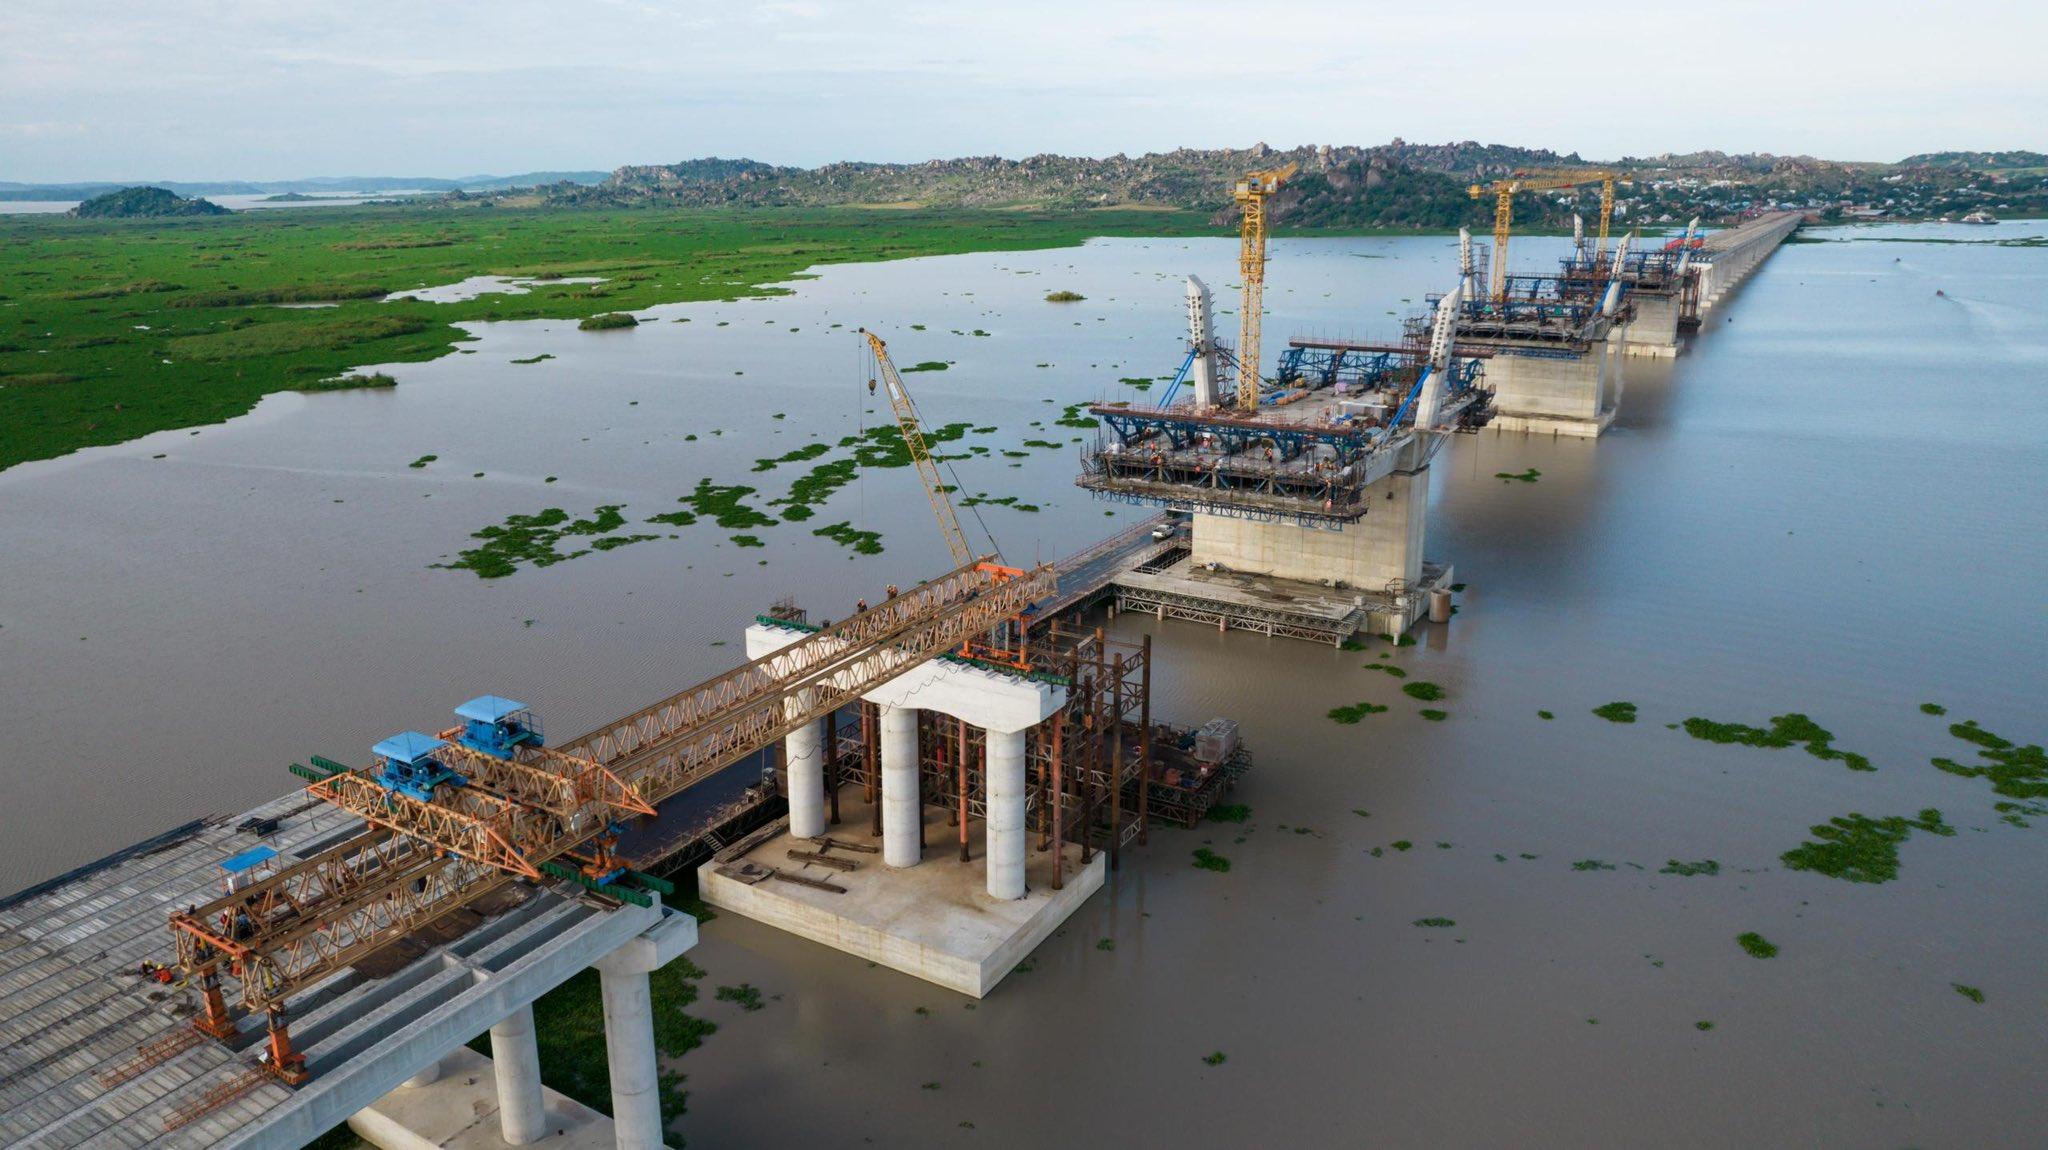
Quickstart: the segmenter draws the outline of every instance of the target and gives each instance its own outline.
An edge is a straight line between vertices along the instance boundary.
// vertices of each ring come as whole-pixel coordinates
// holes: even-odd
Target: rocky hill
[[[225,215],[230,211],[206,199],[186,199],[160,187],[144,186],[124,188],[102,194],[82,202],[68,213],[72,217],[89,218],[130,218]]]
[[[1018,159],[988,156],[896,164],[841,162],[810,169],[717,158],[622,168],[596,187],[553,186],[545,189],[549,202],[566,205],[811,206],[858,204],[915,204],[933,207],[1030,208],[1165,207],[1220,213],[1231,209],[1230,183],[1247,170],[1299,163],[1303,190],[1343,192],[1311,213],[1319,219],[1345,213],[1347,225],[1370,222],[1349,217],[1378,210],[1396,193],[1418,195],[1413,177],[1428,172],[1426,197],[1435,203],[1470,181],[1526,167],[1578,163],[1578,157],[1548,151],[1478,144],[1412,145],[1398,140],[1375,147],[1319,147],[1180,150],[1129,157],[1121,154],[1099,159],[1041,155]],[[1316,195],[1294,194],[1276,212],[1291,212]],[[1349,204],[1340,214],[1333,204]]]
[[[964,209],[1035,209],[1160,208],[1199,212],[1226,226],[1236,216],[1230,187],[1246,171],[1295,163],[1301,170],[1271,205],[1275,226],[1331,229],[1491,227],[1491,205],[1468,196],[1468,187],[1525,169],[1588,166],[1577,153],[1477,143],[1412,144],[1398,138],[1384,145],[1197,149],[1095,158],[1037,155],[1021,159],[981,156],[903,164],[844,162],[805,169],[723,157],[624,167],[596,185],[552,184],[537,189],[542,202],[563,206],[636,207],[818,207],[856,205]],[[1927,218],[1995,205],[2002,214],[2037,213],[2048,207],[2048,185],[2038,173],[2048,158],[2032,152],[1942,152],[1910,157],[1896,164],[1824,160],[1809,156],[1707,151],[1597,161],[1623,177],[1616,204],[1617,226],[1680,226],[1695,214],[1716,225],[1775,204],[1823,216]],[[1517,199],[1516,220],[1523,227],[1568,228],[1575,211],[1591,221],[1598,206],[1597,186],[1574,191],[1525,193]]]

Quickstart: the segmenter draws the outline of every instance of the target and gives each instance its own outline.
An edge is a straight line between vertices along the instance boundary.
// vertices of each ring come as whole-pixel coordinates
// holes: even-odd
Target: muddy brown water
[[[2015,740],[2041,742],[2048,657],[2043,566],[2048,517],[2048,251],[1877,240],[2038,235],[2022,221],[1990,228],[1855,229],[1779,250],[1677,362],[1632,360],[1620,421],[1600,442],[1487,433],[1455,440],[1433,467],[1430,556],[1457,564],[1461,613],[1390,659],[1449,697],[1422,705],[1356,653],[1128,617],[1115,630],[1157,643],[1154,714],[1183,723],[1233,715],[1257,754],[1246,824],[1160,831],[1023,971],[980,1004],[726,915],[695,950],[716,1035],[683,1060],[691,1107],[675,1131],[698,1145],[1987,1146],[2036,1142],[2044,1108],[2048,831],[1998,822],[1989,786],[1937,772],[1927,759],[1973,752],[1916,707],[1932,700]],[[979,508],[1013,560],[1068,553],[1136,515],[1073,490],[1077,430],[1029,427],[1081,399],[1145,397],[1113,381],[1177,367],[1181,274],[1232,284],[1229,242],[1156,240],[826,269],[778,300],[665,307],[635,332],[580,333],[570,321],[479,326],[471,354],[397,368],[391,393],[272,396],[246,419],[9,470],[0,483],[0,693],[8,723],[0,889],[30,883],[199,813],[240,810],[287,787],[283,763],[316,752],[361,762],[370,743],[487,691],[528,700],[564,736],[735,663],[745,619],[782,593],[835,616],[857,596],[944,567],[944,551],[909,470],[871,472],[807,522],[759,530],[766,548],[737,548],[713,525],[493,581],[430,566],[508,514],[624,503],[630,520],[667,510],[703,476],[780,495],[807,464],[753,474],[752,460],[873,425],[854,326],[884,330],[901,362],[956,361],[909,378],[929,421],[1000,426],[957,471],[967,493],[1019,494],[1044,511]],[[1455,243],[1434,238],[1281,241],[1269,280],[1268,346],[1295,332],[1381,337],[1451,271]],[[1781,867],[1778,856],[1836,814],[1907,815],[1933,806],[1959,833],[1904,842],[1898,881],[1859,886]],[[1802,710],[1879,768],[1865,775],[1801,752],[1705,744],[1665,726],[1691,716],[1757,724]],[[884,533],[885,554],[858,558],[810,531],[841,520]],[[713,987],[747,981],[771,996],[758,1013],[710,1000]],[[1344,727],[1323,712],[1368,699],[1391,709]],[[1719,861],[1715,877],[1658,874],[1670,859]],[[1589,708],[1625,698],[1642,720],[1610,725]],[[1232,860],[1225,875],[1188,865],[1198,845]],[[1734,942],[1748,930],[1782,948],[1757,961]],[[1536,484],[1493,479],[1534,466]]]

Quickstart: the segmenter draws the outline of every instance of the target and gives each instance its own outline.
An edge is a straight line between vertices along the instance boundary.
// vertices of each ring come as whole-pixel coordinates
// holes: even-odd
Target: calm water
[[[323,193],[306,200],[274,201],[269,198],[276,193],[232,194],[215,194],[198,197],[210,200],[220,206],[237,211],[319,206],[330,207],[359,205],[374,200],[396,199],[433,193],[410,191],[391,191],[371,193]],[[15,200],[0,199],[0,214],[52,214],[66,212],[77,206],[79,201]]]
[[[1237,716],[1258,755],[1248,826],[1160,833],[1034,962],[971,1012],[960,998],[729,916],[708,924],[697,958],[712,986],[750,981],[776,997],[758,1014],[703,1002],[722,1030],[685,1061],[692,1107],[678,1131],[701,1145],[908,1144],[1971,1146],[2032,1143],[2041,1127],[2048,831],[1998,823],[1987,786],[1934,771],[1930,755],[1970,756],[1916,705],[1935,700],[2013,739],[2039,742],[2048,635],[2041,573],[2048,528],[2048,250],[1876,241],[2039,234],[2040,225],[1823,231],[1855,241],[1783,247],[1677,363],[1633,361],[1618,426],[1598,443],[1488,433],[1456,440],[1434,466],[1430,550],[1469,584],[1459,616],[1397,661],[1448,690],[1449,721],[1428,724],[1368,655],[1125,619],[1158,643],[1155,713],[1178,721]],[[762,530],[766,549],[739,549],[711,526],[491,582],[430,566],[506,514],[617,503],[644,520],[707,476],[779,495],[801,467],[751,474],[752,460],[874,424],[853,326],[882,330],[901,362],[956,361],[908,378],[930,422],[976,421],[990,454],[956,463],[964,490],[1021,495],[1045,510],[979,509],[1013,560],[1067,553],[1125,520],[1071,488],[1075,445],[1008,458],[1067,402],[1138,395],[1113,381],[1177,367],[1181,274],[1232,284],[1232,242],[1169,240],[832,268],[782,299],[655,309],[660,322],[618,334],[541,321],[480,327],[469,354],[398,368],[392,393],[270,397],[248,418],[0,474],[0,697],[9,701],[0,890],[29,882],[203,811],[236,811],[285,789],[284,763],[313,751],[361,761],[368,744],[487,690],[526,699],[567,734],[732,664],[745,618],[785,592],[834,617],[856,596],[945,566],[944,550],[908,470],[870,472],[809,522]],[[1448,283],[1455,244],[1439,238],[1280,242],[1271,271],[1269,345],[1297,331],[1387,336],[1407,302]],[[1905,842],[1899,881],[1864,887],[1781,869],[1776,857],[1832,815],[1905,815],[1934,805],[1960,833]],[[1803,753],[1701,744],[1663,725],[1691,715],[1751,723],[1803,710],[1880,768],[1861,775]],[[885,534],[886,554],[858,559],[808,530],[843,519]],[[1392,706],[1354,727],[1325,721],[1324,710],[1367,699]],[[1638,702],[1644,721],[1617,727],[1586,712],[1615,698]],[[1710,859],[1718,877],[1660,876],[1666,859]],[[1733,942],[1753,929],[1783,949],[1758,962]],[[1205,843],[1234,863],[1220,876],[1186,865]],[[1491,476],[1539,468],[1533,486]]]

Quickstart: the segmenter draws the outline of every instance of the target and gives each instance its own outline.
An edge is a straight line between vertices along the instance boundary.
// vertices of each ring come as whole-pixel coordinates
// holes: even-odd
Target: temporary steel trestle
[[[536,877],[540,867],[601,835],[619,811],[651,811],[661,801],[808,722],[817,721],[921,663],[960,647],[1055,593],[1057,580],[1050,564],[1025,572],[982,561],[909,589],[784,648],[616,721],[523,767],[580,771],[578,788],[546,787],[515,800],[508,779],[530,775],[464,762],[463,771],[501,770],[493,785],[442,787],[445,794],[476,790],[475,796],[426,803],[389,792],[358,771],[338,772],[308,788],[372,824],[368,832],[211,902],[170,916],[179,964],[186,975],[204,982],[226,975],[238,981],[241,1004],[253,1011],[283,1003],[289,995],[521,877]],[[623,789],[591,783],[593,766]],[[573,793],[581,805],[566,809],[561,802]]]

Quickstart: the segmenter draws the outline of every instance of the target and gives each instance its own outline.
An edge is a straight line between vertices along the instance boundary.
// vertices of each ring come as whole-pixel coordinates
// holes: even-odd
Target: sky
[[[1126,3],[1122,0],[857,4],[731,0],[246,0],[5,0],[0,3],[0,181],[277,179],[330,175],[444,176],[613,167],[716,155],[809,166],[843,159],[907,161],[967,155],[1104,155],[1199,147],[1473,140],[1579,152],[1589,160],[1714,148],[1878,161],[1942,149],[2048,149],[2047,3],[1727,3],[1638,0],[1608,9],[1586,4],[1361,2]]]

